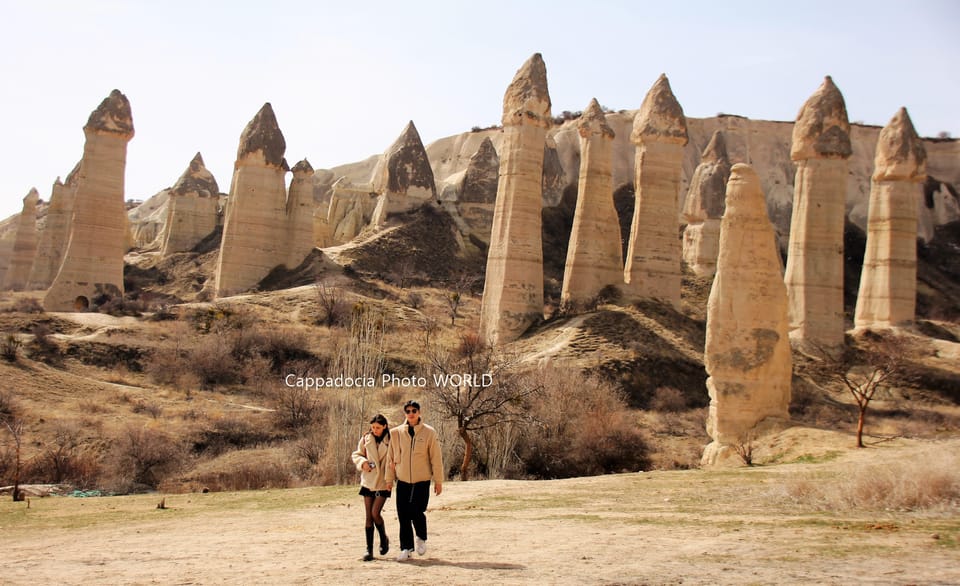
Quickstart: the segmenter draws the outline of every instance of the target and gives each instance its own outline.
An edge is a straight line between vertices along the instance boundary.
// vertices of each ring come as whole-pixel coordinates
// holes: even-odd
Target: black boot
[[[385,527],[383,523],[375,525],[375,526],[379,534],[380,542],[380,550],[379,548],[380,555],[386,555],[389,550],[389,539],[386,534]]]
[[[366,553],[363,558],[363,561],[371,561],[375,558],[372,553],[373,547],[373,543],[374,527],[365,527],[366,546]]]

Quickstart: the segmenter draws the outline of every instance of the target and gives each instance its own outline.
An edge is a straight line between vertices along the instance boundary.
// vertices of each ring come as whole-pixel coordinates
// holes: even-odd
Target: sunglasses
[[[418,409],[414,408],[409,408],[411,409],[406,409],[403,411],[407,414],[411,414],[419,412],[418,411]]]

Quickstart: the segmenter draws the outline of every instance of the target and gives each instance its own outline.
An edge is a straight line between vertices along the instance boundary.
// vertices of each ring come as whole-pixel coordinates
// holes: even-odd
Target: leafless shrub
[[[131,409],[133,413],[140,414],[146,414],[150,416],[154,419],[158,419],[163,411],[163,406],[158,403],[151,401],[139,400],[134,403]]]
[[[414,292],[409,292],[406,296],[405,301],[408,306],[413,309],[419,309],[423,306],[424,302],[424,298],[420,293]]]
[[[156,488],[165,476],[176,470],[183,455],[183,448],[173,437],[162,431],[149,427],[137,427],[131,425],[121,432],[113,444],[113,488],[123,491],[135,490],[138,485]]]
[[[651,409],[659,411],[676,413],[685,410],[687,406],[686,398],[681,391],[673,387],[658,387],[655,391],[650,404]]]
[[[317,390],[303,385],[298,387],[296,380],[306,377],[319,375],[312,363],[299,362],[290,365],[290,373],[293,384],[289,384],[286,380],[274,384],[269,387],[269,391],[274,407],[274,419],[277,426],[282,429],[291,430],[299,430],[314,424],[321,415],[321,397]]]
[[[260,490],[274,488],[286,488],[291,487],[296,479],[287,463],[273,461],[253,462],[239,464],[228,469],[205,473],[197,475],[195,480],[212,491]]]
[[[6,333],[0,340],[0,357],[9,362],[16,362],[18,358],[18,352],[22,344],[21,340],[13,333]]]
[[[42,451],[34,458],[29,475],[39,481],[58,483],[68,482],[82,488],[89,488],[94,486],[99,478],[101,471],[97,456],[91,448],[83,441],[80,425],[72,421],[60,421],[55,425],[52,437],[44,443]]]
[[[162,385],[174,385],[187,366],[185,357],[180,349],[174,348],[160,348],[153,351],[148,357],[145,362],[144,367],[145,372],[153,382]]]
[[[317,297],[317,302],[321,312],[320,323],[329,327],[346,324],[350,315],[350,305],[346,300],[341,288],[329,286],[322,282],[317,282],[315,286]]]
[[[749,432],[739,439],[739,441],[734,446],[735,451],[745,465],[749,467],[753,465],[753,456],[755,445],[756,436],[753,432]]]
[[[44,312],[43,306],[37,298],[33,297],[18,298],[12,306],[12,310],[15,312],[36,314]]]

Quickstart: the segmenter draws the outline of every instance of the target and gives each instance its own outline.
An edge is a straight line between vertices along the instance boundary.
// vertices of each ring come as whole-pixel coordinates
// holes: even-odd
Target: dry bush
[[[271,443],[277,439],[274,433],[261,424],[256,424],[244,418],[234,415],[229,415],[214,419],[209,425],[201,430],[193,443],[193,452],[214,455],[218,455],[228,451],[259,447]]]
[[[787,496],[795,502],[822,510],[897,510],[956,511],[960,506],[960,454],[942,453],[929,457],[914,458],[908,461],[889,462],[881,465],[861,465],[846,469],[842,476],[829,481],[801,476],[788,480],[784,486]]]
[[[652,410],[676,413],[687,408],[687,403],[686,398],[681,391],[673,387],[658,387],[655,391],[650,406]]]
[[[15,300],[8,310],[8,311],[13,312],[36,314],[45,312],[41,303],[36,297],[26,297]]]
[[[188,363],[192,371],[199,379],[202,386],[210,388],[217,385],[233,384],[240,381],[240,364],[231,353],[232,349],[224,335],[214,334],[209,342],[200,344],[191,351],[189,355]]]
[[[323,484],[351,484],[357,480],[357,472],[350,456],[356,448],[359,438],[368,428],[367,422],[368,418],[362,413],[361,398],[352,390],[343,390],[324,400],[325,418],[323,427],[326,431],[326,439],[323,446],[323,454],[318,471],[319,480]]]
[[[174,385],[187,366],[185,358],[177,348],[161,348],[153,351],[148,357],[145,362],[144,368],[145,372],[154,383],[162,385]]]
[[[13,333],[6,333],[0,339],[0,358],[1,358],[9,362],[16,362],[18,358],[18,352],[22,344],[21,340]]]
[[[195,481],[199,483],[211,491],[257,490],[275,488],[287,488],[293,486],[296,479],[288,465],[281,462],[253,462],[239,465],[230,469],[199,474],[195,476]]]
[[[112,410],[102,402],[91,398],[85,398],[79,400],[77,404],[79,411],[92,415],[108,413]]]
[[[548,368],[532,375],[540,378],[544,391],[531,401],[530,413],[536,424],[527,430],[518,449],[525,473],[538,478],[557,478],[646,469],[650,465],[646,438],[627,408],[623,394],[610,383],[576,371]]]
[[[145,414],[150,416],[154,419],[158,419],[163,411],[163,406],[158,403],[151,401],[138,400],[131,407],[132,412],[138,414]]]
[[[81,424],[73,421],[59,421],[54,427],[52,438],[44,442],[42,450],[33,458],[27,476],[37,483],[68,483],[76,487],[87,489],[95,487],[100,479],[102,472],[97,451],[82,438]]]
[[[19,408],[18,403],[12,391],[4,391],[0,390],[0,423],[7,421],[12,421],[19,413]]]
[[[158,429],[147,427],[138,427],[131,425],[120,432],[113,442],[111,464],[112,468],[107,471],[111,477],[112,490],[119,492],[128,492],[143,487],[156,488],[163,479],[178,468],[184,454],[183,446],[172,436]]]
[[[315,286],[317,297],[317,301],[320,311],[319,323],[328,327],[343,326],[349,323],[351,312],[351,304],[347,302],[343,290],[338,287],[329,286],[322,282],[317,282]]]

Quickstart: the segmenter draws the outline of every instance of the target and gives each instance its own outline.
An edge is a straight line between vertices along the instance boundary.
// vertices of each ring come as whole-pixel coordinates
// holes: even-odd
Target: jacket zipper
[[[409,504],[410,502],[412,505],[414,489],[413,474],[413,467],[414,447],[415,435],[411,435],[410,459],[409,461],[410,475],[411,487],[409,499]]]

